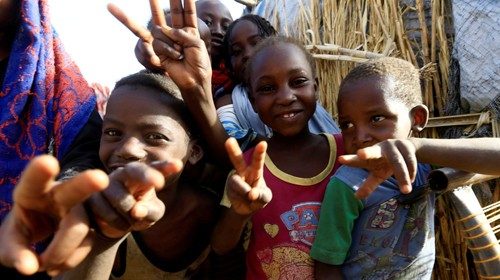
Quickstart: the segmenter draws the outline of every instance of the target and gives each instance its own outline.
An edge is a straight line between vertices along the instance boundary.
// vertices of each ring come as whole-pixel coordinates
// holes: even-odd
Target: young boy
[[[430,279],[434,262],[434,194],[426,191],[424,184],[431,168],[428,164],[416,164],[415,156],[422,162],[463,169],[474,172],[498,174],[500,168],[496,167],[494,161],[487,160],[487,151],[498,150],[494,139],[448,140],[408,138],[415,132],[421,131],[428,121],[428,110],[422,103],[418,70],[410,63],[396,58],[381,58],[358,66],[349,73],[341,84],[338,101],[339,121],[347,154],[358,154],[355,159],[341,158],[342,162],[352,164],[360,159],[366,160],[364,167],[368,167],[371,171],[342,165],[332,178],[325,192],[316,239],[311,250],[311,256],[316,260],[315,274],[318,279],[333,278],[360,279],[371,278],[384,279],[416,277]],[[413,180],[412,198],[399,192],[398,180],[404,192],[412,191],[408,183]],[[372,188],[376,188],[368,198],[360,200],[356,197],[367,195]],[[380,148],[385,152],[371,157],[375,148]],[[396,171],[397,179],[390,177]],[[354,193],[361,188],[360,193]]]

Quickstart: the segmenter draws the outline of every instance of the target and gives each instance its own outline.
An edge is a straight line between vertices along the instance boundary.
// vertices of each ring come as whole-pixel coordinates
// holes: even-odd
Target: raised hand
[[[178,160],[173,160],[170,162],[159,162],[148,165],[137,162],[130,163],[114,171],[109,175],[110,181],[109,187],[103,192],[94,194],[89,200],[88,204],[94,216],[93,216],[102,234],[110,238],[120,238],[132,230],[137,231],[146,229],[151,226],[163,216],[165,210],[165,206],[161,200],[156,196],[156,192],[168,186],[168,178],[176,177],[182,168],[182,163]]]
[[[344,155],[339,157],[339,162],[347,165],[366,169],[370,172],[369,175],[363,184],[358,190],[355,195],[359,198],[365,198],[371,194],[381,183],[391,176],[394,175],[399,184],[402,193],[410,193],[412,189],[411,183],[414,181],[417,171],[417,162],[415,146],[408,140],[386,140],[372,146],[358,150],[356,155]]]
[[[248,166],[243,157],[242,152],[237,142],[234,138],[229,138],[226,142],[226,149],[235,169],[235,173],[228,178],[226,186],[228,199],[231,201],[231,207],[237,214],[244,215],[249,215],[262,208],[270,202],[272,198],[272,193],[265,183],[263,176],[263,170],[265,155],[267,147],[267,143],[263,141],[257,144],[253,152],[251,164]]]
[[[49,274],[54,275],[62,270],[76,266],[89,253],[92,236],[89,232],[88,220],[81,203],[93,193],[103,190],[108,184],[108,176],[100,170],[92,170],[86,171],[64,182],[54,181],[59,171],[59,166],[57,161],[53,156],[45,155],[34,158],[26,168],[14,190],[13,194],[14,206],[0,228],[0,260],[3,265],[16,268],[22,274],[30,275],[38,271],[46,270]],[[31,249],[30,244],[44,239],[54,234],[54,236],[47,249],[39,256]]]

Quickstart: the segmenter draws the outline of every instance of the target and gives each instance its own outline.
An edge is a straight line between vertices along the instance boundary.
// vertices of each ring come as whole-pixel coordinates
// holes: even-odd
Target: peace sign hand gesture
[[[231,209],[238,214],[245,216],[250,215],[266,206],[272,200],[272,192],[267,186],[263,177],[263,170],[265,155],[267,147],[267,143],[263,141],[257,144],[253,152],[251,164],[248,166],[243,157],[242,152],[237,142],[234,138],[229,138],[226,142],[226,149],[235,169],[235,173],[228,178],[226,185],[227,195],[231,203]]]

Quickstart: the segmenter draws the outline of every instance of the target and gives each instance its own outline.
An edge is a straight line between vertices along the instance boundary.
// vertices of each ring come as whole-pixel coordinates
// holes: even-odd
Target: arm
[[[355,198],[353,190],[347,185],[337,178],[333,177],[327,187],[321,207],[320,217],[315,240],[312,246],[310,254],[315,261],[315,273],[316,279],[343,279],[340,268],[346,258],[352,242],[352,232],[355,222],[364,207],[361,201]]]
[[[90,253],[77,267],[53,278],[56,280],[79,280],[83,279],[88,280],[109,280],[119,246],[127,236],[120,239],[108,239],[97,234],[96,235],[95,240]]]
[[[263,168],[267,144],[263,141],[256,146],[252,156],[252,162],[248,167],[244,160],[240,149],[237,142],[234,138],[230,138],[226,143],[226,148],[230,158],[235,168],[235,174],[230,175],[226,184],[226,191],[227,197],[231,205],[222,215],[215,228],[212,238],[212,247],[216,253],[221,254],[227,253],[236,246],[246,223],[253,213],[264,207],[272,198],[271,190],[267,186],[263,178]]]
[[[441,139],[417,138],[411,138],[403,140],[386,140],[369,147],[358,150],[357,155],[346,155],[339,157],[340,163],[367,169],[371,172],[356,194],[360,198],[368,196],[378,185],[393,174],[400,186],[401,192],[406,193],[411,192],[411,183],[415,178],[417,170],[417,160],[421,162],[464,170],[464,171],[494,175],[500,174],[500,144],[499,138]]]

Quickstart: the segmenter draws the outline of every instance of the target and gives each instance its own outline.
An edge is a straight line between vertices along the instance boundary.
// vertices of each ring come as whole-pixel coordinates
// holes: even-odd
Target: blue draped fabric
[[[58,36],[51,25],[48,7],[48,0],[21,0],[20,26],[14,40],[0,94],[0,222],[11,208],[12,200],[12,191],[26,165],[34,156],[49,152],[49,147],[53,154],[60,160],[68,150],[79,131],[85,124],[95,106],[95,95],[83,77],[79,69],[64,50]]]

